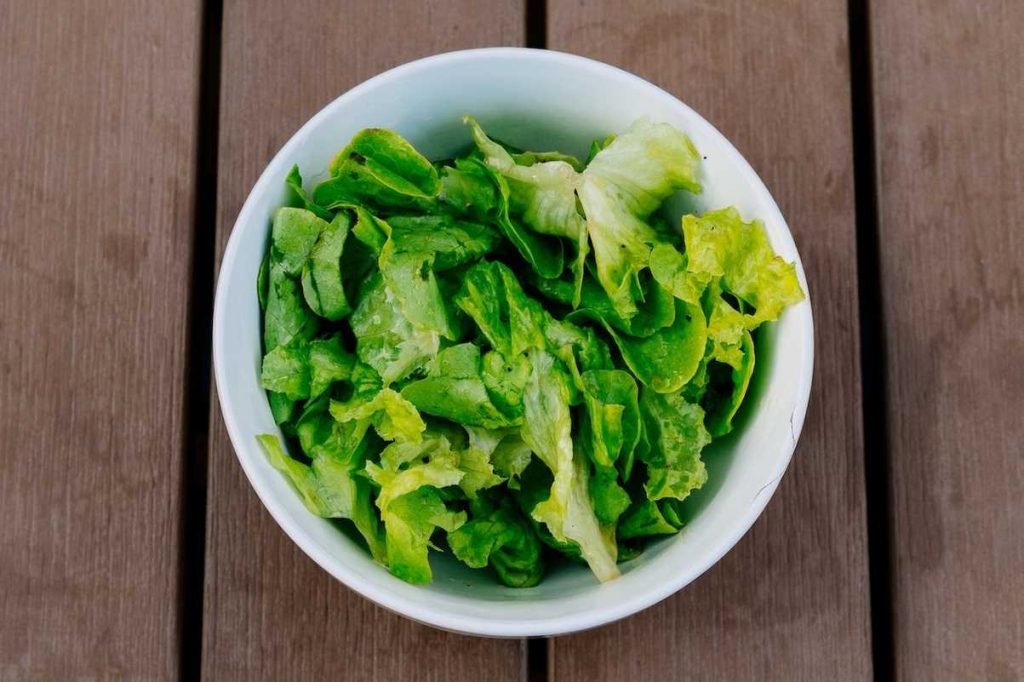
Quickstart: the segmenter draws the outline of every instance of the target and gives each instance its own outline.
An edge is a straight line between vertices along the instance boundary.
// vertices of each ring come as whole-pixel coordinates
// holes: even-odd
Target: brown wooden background
[[[6,0],[0,4],[0,157],[11,184],[0,194],[0,680],[87,679],[576,681],[659,680],[1024,680],[1024,30],[1021,1],[707,0],[389,0],[341,3],[324,0],[167,0],[163,2]],[[763,517],[730,555],[684,592],[633,618],[583,634],[530,642],[459,637],[412,624],[355,596],[305,558],[263,510],[234,459],[210,386],[209,329],[216,262],[247,191],[271,156],[306,119],[344,90],[389,67],[436,52],[490,45],[527,45],[581,53],[633,70],[692,104],[736,144],[763,177],[789,220],[808,271],[817,325],[817,373],[807,425],[789,472]]]

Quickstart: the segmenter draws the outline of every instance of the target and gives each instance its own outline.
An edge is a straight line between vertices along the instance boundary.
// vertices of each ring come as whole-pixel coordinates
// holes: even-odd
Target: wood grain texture
[[[210,679],[343,680],[512,680],[521,678],[524,664],[522,642],[478,639],[448,634],[398,618],[350,591],[309,560],[275,524],[249,486],[237,462],[215,404],[209,469],[208,536],[203,661],[204,676]],[[225,3],[219,163],[219,245],[223,245],[245,197],[272,155],[304,121],[329,101],[370,76],[411,59],[453,49],[500,44],[519,44],[523,41],[524,8],[518,0],[491,2],[423,2],[419,0],[340,4],[317,0],[303,0],[287,4],[230,0]]]
[[[555,682],[614,680],[867,680],[871,674],[856,268],[846,4],[838,1],[792,0],[776,3],[639,1],[604,3],[590,0],[549,0],[549,46],[595,57],[634,71],[660,85],[700,111],[738,147],[769,186],[791,226],[807,271],[816,324],[816,375],[806,425],[792,465],[766,512],[745,539],[708,574],[671,599],[624,622],[555,641],[550,665]]]
[[[880,258],[887,354],[889,444],[895,539],[894,550],[895,669],[899,680],[1024,680],[1024,286],[1024,184],[1020,165],[1024,154],[1024,58],[1024,3],[1008,1],[983,3],[950,1],[871,4],[879,168]]]
[[[5,0],[0,9],[0,158],[9,176],[0,205],[0,518],[0,680],[173,679],[178,671],[178,588],[183,400],[188,278],[191,259],[199,2],[188,0],[142,5],[119,2]]]

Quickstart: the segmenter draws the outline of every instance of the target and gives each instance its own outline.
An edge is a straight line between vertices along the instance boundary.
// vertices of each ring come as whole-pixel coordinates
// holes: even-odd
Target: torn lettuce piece
[[[394,500],[423,486],[442,488],[458,485],[466,473],[459,468],[459,457],[444,436],[430,433],[416,442],[393,442],[381,451],[379,464],[372,461],[366,463],[367,476],[380,488],[376,504],[383,511]]]
[[[586,222],[577,209],[576,187],[579,179],[579,162],[573,165],[560,156],[530,154],[514,157],[500,145],[491,140],[472,118],[467,117],[476,146],[483,155],[487,165],[503,177],[508,187],[509,210],[536,233],[572,240],[576,249],[576,258],[572,265],[575,285],[574,301],[578,303],[585,262],[589,248]]]
[[[611,183],[628,211],[639,216],[647,216],[660,206],[665,199],[680,189],[695,193],[702,191],[697,177],[700,155],[688,136],[667,123],[655,123],[643,118],[633,123],[626,131],[616,136],[598,152],[588,164],[583,174],[585,179],[602,179]]]
[[[738,367],[723,365],[716,362],[711,364],[708,369],[709,376],[707,392],[703,395],[701,403],[707,412],[705,423],[712,437],[720,437],[732,431],[734,419],[748,390],[755,366],[754,344],[750,332],[744,330],[741,345],[741,359]]]
[[[744,222],[736,208],[727,208],[708,212],[701,216],[688,215],[683,218],[682,224],[687,256],[687,271],[707,282],[719,281],[721,289],[728,292],[752,308],[753,312],[744,314],[746,328],[751,330],[761,323],[778,319],[784,308],[804,299],[804,293],[797,278],[794,264],[786,262],[773,251],[761,221]]]
[[[699,155],[687,136],[669,125],[640,120],[594,155],[581,176],[578,194],[586,219],[588,233],[595,256],[597,277],[619,315],[627,320],[636,314],[638,301],[643,297],[638,274],[648,266],[652,247],[659,241],[657,233],[645,222],[665,199],[678,190],[701,191],[696,176]]]
[[[583,395],[590,439],[590,453],[596,465],[607,468],[612,467],[620,456],[627,456],[636,446],[640,438],[641,421],[638,399],[637,383],[629,373],[621,370],[592,370],[582,373]]]
[[[673,324],[645,338],[638,338],[619,333],[608,321],[592,309],[581,309],[570,315],[569,320],[590,319],[600,323],[612,338],[627,366],[638,380],[656,391],[663,393],[677,393],[694,375],[704,355],[707,333],[703,312],[699,307],[675,300],[676,314]]]
[[[309,466],[292,458],[285,453],[277,437],[269,434],[261,434],[257,439],[273,467],[285,475],[299,494],[306,508],[315,515],[322,516],[324,509],[317,490],[318,484],[315,476]]]
[[[440,346],[440,335],[437,331],[417,328],[405,316],[396,297],[378,272],[371,277],[364,286],[359,302],[350,319],[352,329],[356,338],[356,353],[359,360],[374,369],[386,385],[403,378],[424,365],[437,354]]]
[[[286,274],[293,276],[299,275],[310,253],[323,230],[327,229],[329,224],[310,211],[301,208],[281,207],[275,214],[272,227],[272,245],[278,256],[277,262]]]
[[[397,251],[390,240],[383,248],[379,261],[380,271],[388,291],[392,292],[401,310],[402,316],[417,330],[437,334],[451,340],[457,339],[460,334],[458,325],[448,309],[434,270],[434,256],[430,253]]]
[[[313,202],[304,189],[301,175],[297,165],[293,165],[286,177],[285,183],[290,195],[286,203],[287,206],[299,208],[303,208],[312,212],[321,219],[330,222],[333,216],[331,212]]]
[[[571,433],[572,425],[569,407],[570,379],[551,354],[540,350],[531,353],[532,372],[524,397],[524,422],[522,432],[523,439],[553,474],[550,496],[531,510],[533,518],[545,524],[556,541],[575,543],[597,578],[603,582],[618,576],[619,572],[615,564],[616,548],[614,540],[602,532],[589,496],[588,465],[582,453],[575,453]]]
[[[621,317],[602,288],[594,279],[587,275],[583,280],[580,299],[576,308],[593,310],[599,316],[620,332],[636,337],[648,337],[660,329],[670,326],[674,322],[676,309],[672,294],[662,286],[642,275],[640,281],[644,296],[634,316],[628,319]],[[572,306],[573,284],[562,279],[543,279],[535,278],[530,282],[544,297],[568,306]]]
[[[401,395],[424,413],[450,420],[458,424],[494,429],[512,426],[519,422],[522,413],[508,415],[492,402],[482,375],[480,349],[476,344],[467,343],[443,349],[432,362],[425,378],[413,381],[402,388]]]
[[[595,464],[589,478],[589,493],[593,504],[595,515],[601,525],[602,533],[606,538],[610,538],[614,541],[616,525],[620,517],[630,506],[630,497],[618,480],[618,473],[614,466],[607,467]],[[581,443],[578,449],[585,451],[589,447],[589,443]]]
[[[545,572],[540,543],[530,523],[504,498],[496,503],[483,500],[471,504],[470,520],[447,535],[448,543],[455,557],[472,568],[490,567],[502,583],[511,587],[530,587],[539,583]]]
[[[306,344],[302,341],[276,347],[263,357],[261,372],[261,384],[263,388],[283,395],[292,401],[304,400],[310,396],[310,383],[309,350]]]
[[[563,160],[551,160],[539,161],[535,154],[529,164],[521,164],[503,147],[490,139],[472,118],[467,117],[466,121],[470,126],[475,144],[482,154],[487,165],[506,179],[509,191],[509,207],[513,214],[519,216],[532,229],[541,234],[577,240],[585,232],[585,221],[577,210],[575,191],[578,174],[572,165]]]
[[[568,164],[575,172],[580,172],[585,168],[585,164],[575,157],[571,155],[556,151],[537,152],[531,151],[523,151],[521,152],[510,152],[512,158],[517,165],[522,166],[529,167],[539,163],[554,162],[559,162]]]
[[[381,452],[380,463],[366,462],[366,472],[370,479],[381,488],[376,501],[385,523],[389,566],[396,575],[411,582],[430,582],[430,572],[427,556],[430,536],[436,527],[452,532],[466,519],[465,512],[451,512],[445,506],[440,490],[457,485],[472,500],[484,489],[498,484],[501,480],[493,471],[485,455],[472,449],[455,450],[445,436],[428,432],[419,443],[392,443]]]
[[[704,425],[704,410],[698,405],[688,402],[679,395],[659,393],[645,389],[641,394],[639,405],[643,416],[646,435],[650,447],[639,457],[647,464],[648,478],[644,486],[649,500],[655,501],[665,498],[683,500],[693,491],[703,486],[707,479],[707,472],[701,456],[702,449],[710,442],[711,437]]]
[[[315,314],[332,321],[340,320],[352,311],[346,295],[341,268],[342,256],[349,230],[350,220],[348,213],[343,211],[337,214],[319,234],[308,255],[308,259],[303,266],[301,279],[304,297],[309,307]]]
[[[270,266],[272,249],[268,248],[265,253],[257,276],[257,297],[261,313],[265,314],[267,307],[267,300],[269,295],[270,279]]]
[[[521,420],[523,412],[522,401],[526,384],[529,378],[530,368],[529,361],[522,355],[506,358],[500,351],[492,350],[483,355],[481,363],[481,375],[489,399],[509,421],[518,424]]]
[[[339,333],[327,338],[311,341],[308,346],[308,361],[310,381],[309,397],[314,398],[318,397],[330,388],[333,383],[347,380],[351,375],[355,362],[355,358],[343,348]]]
[[[465,473],[458,469],[458,460],[444,437],[428,437],[417,443],[392,443],[381,452],[379,464],[371,461],[366,463],[365,471],[370,480],[379,488],[376,501],[386,531],[385,538],[387,560],[390,571],[399,578],[414,584],[427,584],[432,577],[428,557],[431,536],[438,527],[451,532],[465,521],[465,513],[449,511],[440,493],[440,489],[459,484]]]
[[[340,423],[367,420],[384,440],[418,443],[426,426],[415,406],[392,389],[373,384],[372,379],[361,379],[354,374],[358,372],[365,377],[368,370],[357,366],[352,377],[357,381],[362,381],[362,385],[356,384],[357,387],[352,397],[345,401],[331,400],[329,409],[332,417]]]
[[[272,255],[269,267],[269,278],[267,300],[264,316],[264,346],[267,353],[271,352],[279,346],[290,344],[294,341],[302,342],[313,338],[319,327],[319,321],[305,303],[298,282],[292,277],[288,275],[283,265]]]
[[[290,423],[294,419],[297,412],[298,401],[290,399],[284,394],[273,391],[267,391],[268,401],[274,421],[280,426],[285,433],[289,433]]]
[[[465,512],[452,511],[447,508],[439,491],[430,487],[423,487],[395,499],[380,511],[386,531],[385,536],[387,563],[392,574],[405,581],[414,584],[428,584],[432,578],[427,549],[435,548],[430,541],[431,535],[438,529],[450,532],[455,530],[465,522]]]
[[[585,166],[590,164],[598,153],[614,141],[616,137],[616,134],[611,134],[603,138],[599,138],[592,141],[588,151],[588,155],[585,162]]]
[[[440,189],[440,183],[435,167],[414,149],[410,143],[393,131],[381,129],[365,129],[356,134],[345,148],[331,161],[330,168],[331,178],[321,183],[314,189],[313,198],[315,203],[329,210],[348,203],[364,204],[387,209],[412,209],[429,210],[433,205]]]
[[[469,441],[468,448],[477,450],[485,455],[491,463],[495,472],[512,484],[516,478],[520,477],[530,463],[532,456],[530,448],[522,439],[519,428],[489,429],[470,426],[465,426]]]
[[[650,257],[650,269],[655,281],[675,297],[692,305],[699,305],[706,283],[696,276],[688,272],[686,262],[686,257],[670,244],[660,243],[653,248]]]
[[[649,536],[670,535],[677,533],[680,528],[668,521],[656,502],[649,500],[644,500],[628,510],[617,527],[617,537],[621,540],[626,540]]]
[[[738,370],[744,363],[742,343],[749,324],[753,324],[752,318],[735,309],[722,295],[717,282],[709,286],[705,307],[711,309],[708,318],[708,338],[711,342],[710,359],[726,364]]]
[[[433,254],[433,266],[436,271],[442,271],[475,261],[492,251],[500,237],[494,230],[480,223],[460,221],[445,215],[427,216],[393,216],[387,221],[391,228],[391,238],[398,252]]]
[[[557,277],[565,267],[562,245],[558,239],[536,233],[526,228],[510,215],[510,190],[505,177],[479,159],[471,157],[457,160],[454,168],[446,167],[442,172],[442,184],[441,199],[442,205],[459,217],[495,224],[524,260],[542,277]]]
[[[608,180],[596,178],[584,182],[579,189],[579,197],[587,217],[586,225],[595,257],[597,277],[618,315],[625,319],[630,319],[637,313],[639,301],[643,294],[640,281],[640,274],[649,264],[649,255],[653,245],[657,240],[657,235],[641,218],[628,211],[622,198],[615,194],[616,189]]]
[[[465,272],[462,288],[455,296],[455,304],[470,317],[487,339],[491,346],[507,358],[516,357],[527,349],[543,347],[545,342],[543,332],[546,314],[538,303],[525,294],[511,270],[502,263],[481,261]]]
[[[629,496],[618,480],[619,475],[614,463],[621,457],[631,456],[640,436],[641,426],[636,382],[629,373],[619,370],[590,370],[581,375],[585,409],[585,417],[582,427],[576,437],[582,450],[586,452],[594,467],[590,480],[590,492],[598,519],[603,526],[615,526],[620,515],[631,505]]]
[[[361,443],[354,444],[344,435],[330,438],[316,448],[311,466],[295,460],[286,454],[275,436],[265,434],[257,437],[272,465],[286,476],[299,493],[307,509],[312,513],[325,518],[343,518],[351,520],[364,539],[375,561],[383,562],[385,557],[384,540],[376,514],[373,510],[368,481],[355,473],[362,468],[365,455]]]
[[[472,158],[456,159],[453,166],[443,166],[440,171],[440,186],[439,201],[444,208],[460,218],[483,223],[497,223],[502,198],[492,172],[479,160]]]
[[[377,255],[377,264],[385,288],[386,302],[372,301],[373,308],[397,302],[401,316],[418,331],[437,334],[449,339],[457,338],[460,332],[456,320],[448,309],[436,273],[436,261],[439,257],[450,267],[461,263],[469,255],[465,249],[480,248],[481,244],[474,246],[463,244],[460,253],[457,236],[443,240],[440,234],[433,231],[442,225],[423,220],[396,218],[402,227],[396,231],[392,225],[359,209],[353,233],[357,239]],[[364,287],[364,293],[380,296],[380,292]],[[456,248],[456,252],[445,252],[444,247]],[[376,287],[376,281],[372,278],[369,283]],[[367,321],[364,315],[360,322]]]

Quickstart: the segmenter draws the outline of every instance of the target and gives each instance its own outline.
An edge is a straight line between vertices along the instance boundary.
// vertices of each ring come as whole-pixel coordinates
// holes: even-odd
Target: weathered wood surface
[[[0,680],[173,679],[178,672],[180,524],[188,291],[192,236],[199,27],[199,0],[177,0],[145,6],[130,3],[8,0],[0,4],[0,153],[8,179],[0,198],[0,519]]]
[[[815,383],[806,425],[791,466],[775,497],[749,535],[709,573],[678,595],[628,621],[554,641],[550,669],[556,682],[612,680],[866,680],[871,673],[860,379],[847,16],[846,3],[793,0],[781,3],[635,1],[619,3],[549,0],[549,47],[594,57],[631,70],[672,92],[715,124],[751,162],[775,196],[793,231],[807,270],[816,326]]]
[[[872,47],[879,174],[878,187],[892,507],[895,668],[899,680],[1024,680],[1024,370],[1024,182],[1021,171],[1024,154],[1024,4],[1012,1],[977,3],[963,1],[917,2],[872,3]]]
[[[461,637],[420,626],[381,609],[346,588],[309,560],[275,524],[245,479],[232,450],[215,403],[210,453],[203,670],[206,679],[353,680],[519,680],[525,665],[522,642]],[[219,173],[218,243],[222,247],[245,197],[270,158],[289,136],[323,105],[364,79],[414,58],[455,49],[497,44],[522,44],[525,12],[520,2],[400,2],[340,4],[316,0],[289,3],[227,1],[223,21]]]

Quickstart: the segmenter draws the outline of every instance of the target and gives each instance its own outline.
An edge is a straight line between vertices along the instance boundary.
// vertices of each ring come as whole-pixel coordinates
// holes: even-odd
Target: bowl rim
[[[761,178],[729,140],[699,113],[664,89],[628,71],[594,59],[554,50],[514,47],[486,47],[440,53],[398,65],[356,85],[324,106],[294,133],[268,163],[246,199],[231,230],[218,270],[212,323],[213,365],[218,402],[234,452],[252,488],[278,525],[301,550],[330,575],[355,592],[381,606],[420,623],[459,633],[495,637],[553,636],[588,629],[619,620],[654,605],[688,585],[721,560],[753,526],[774,493],[791,460],[805,420],[812,385],[814,358],[814,329],[810,295],[799,253],[793,243],[794,265],[806,295],[801,339],[805,353],[796,390],[791,423],[792,441],[780,452],[774,477],[761,489],[741,520],[704,559],[687,566],[675,578],[614,603],[582,612],[574,611],[551,618],[518,618],[514,620],[448,613],[426,605],[412,603],[347,566],[345,561],[326,551],[292,520],[277,500],[274,492],[261,484],[250,458],[242,455],[256,447],[246,441],[227,392],[224,370],[227,349],[225,324],[226,290],[224,273],[233,272],[242,240],[242,226],[253,220],[258,198],[283,176],[287,160],[319,122],[361,95],[398,77],[459,62],[490,57],[510,57],[565,64],[591,70],[598,75],[650,89],[651,95],[691,116],[720,137],[731,163],[746,170],[757,181],[752,189],[769,209],[791,243],[793,238],[787,222]]]

